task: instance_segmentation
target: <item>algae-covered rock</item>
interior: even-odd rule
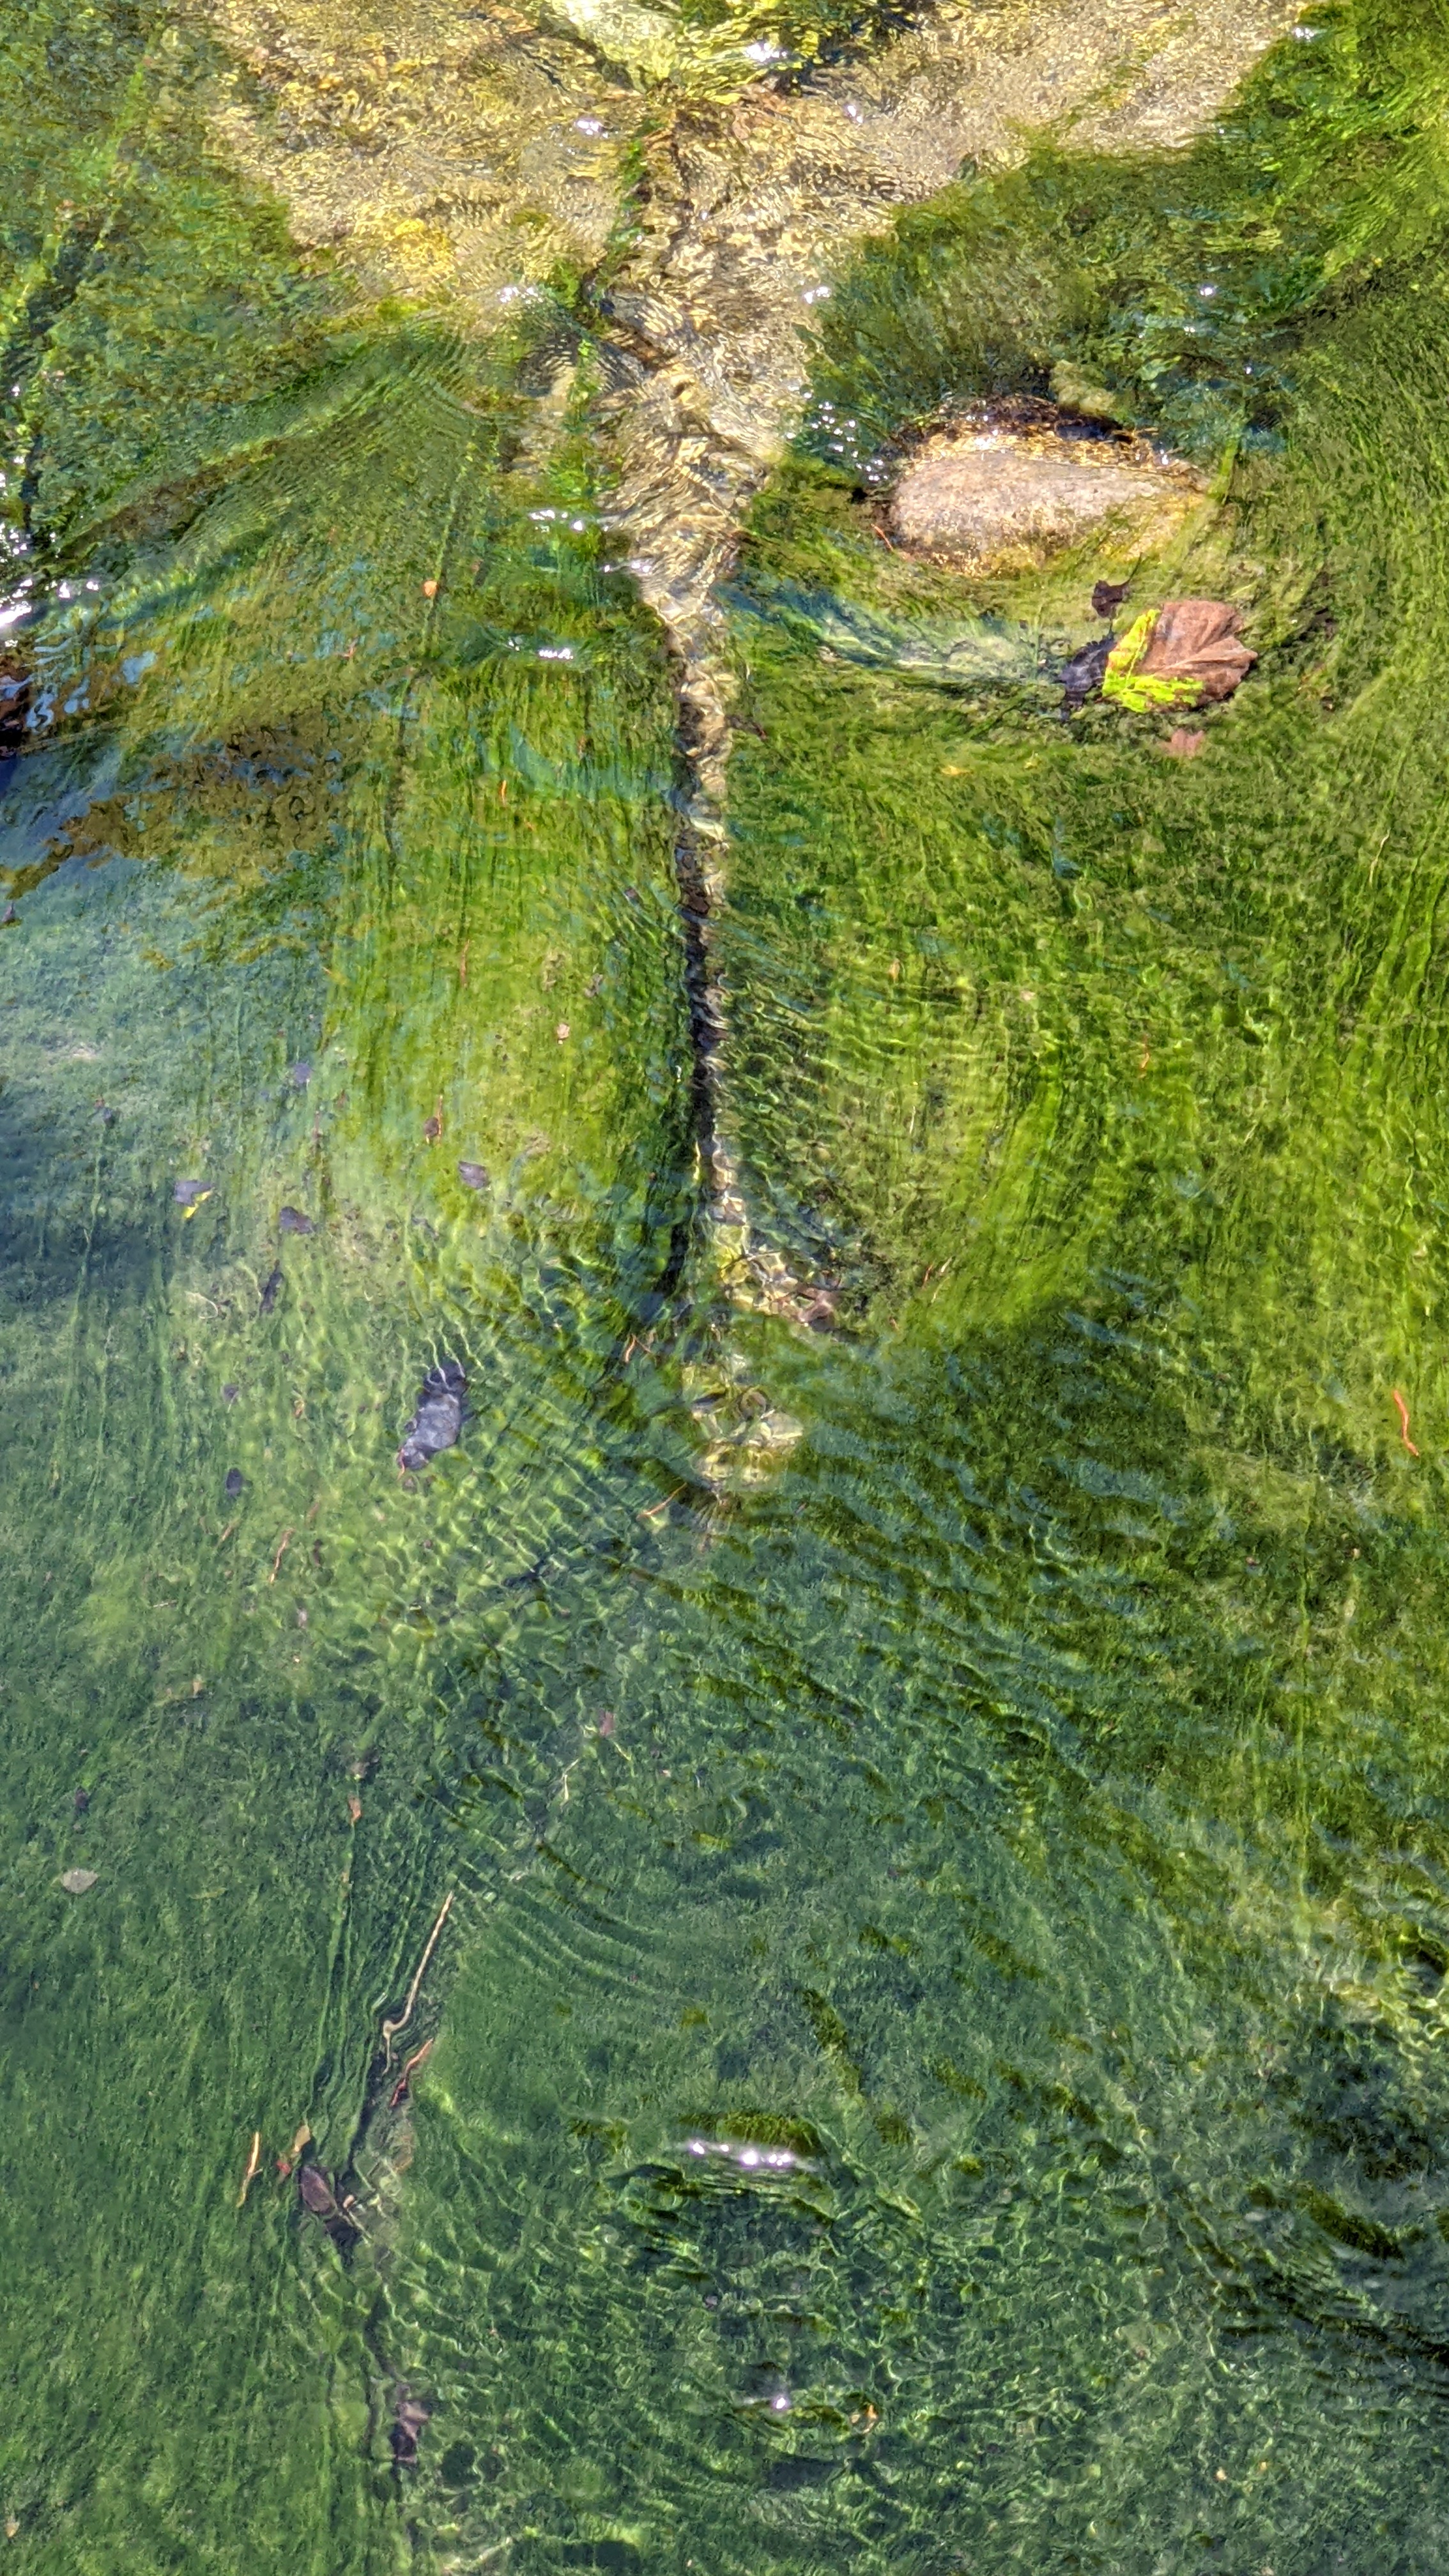
[[[1090,534],[1110,530],[1116,550],[1131,554],[1159,545],[1200,496],[1197,477],[1154,456],[1143,442],[1084,433],[1085,424],[1021,421],[988,410],[931,438],[907,464],[893,491],[888,516],[891,539],[902,549],[963,570],[992,575],[1031,569]]]

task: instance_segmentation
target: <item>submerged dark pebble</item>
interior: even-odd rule
[[[290,1079],[294,1087],[301,1089],[306,1087],[311,1078],[312,1068],[309,1061],[300,1060],[291,1067]]]
[[[90,1803],[90,1793],[83,1787],[77,1787],[74,1793],[73,1802],[75,1815],[78,1820],[88,1810]]]
[[[406,1471],[417,1471],[442,1451],[455,1445],[461,1433],[466,1376],[460,1364],[448,1358],[427,1373],[415,1413],[407,1428],[398,1455],[399,1466]]]
[[[260,1292],[260,1312],[269,1314],[274,1308],[277,1296],[284,1282],[284,1274],[279,1264],[270,1273]]]
[[[234,1500],[240,1496],[244,1489],[245,1480],[240,1469],[232,1468],[226,1475],[224,1489],[227,1497]]]
[[[478,1162],[460,1159],[457,1164],[458,1177],[465,1186],[474,1191],[482,1191],[488,1188],[490,1179],[487,1168]]]
[[[301,1235],[309,1235],[315,1230],[313,1220],[302,1211],[285,1204],[279,1211],[278,1223],[280,1232]]]
[[[1092,590],[1091,604],[1093,612],[1100,617],[1110,617],[1128,595],[1130,588],[1129,583],[1115,584],[1099,579]]]
[[[236,1384],[232,1383],[223,1384],[221,1391],[223,1401],[229,1405],[234,1403],[238,1398],[240,1390]]]
[[[395,2464],[400,2467],[415,2465],[418,2457],[418,2441],[423,2429],[430,2418],[430,2409],[404,2395],[399,2398],[391,2430],[391,2440]]]
[[[322,2218],[334,2218],[339,2214],[330,2181],[323,2169],[309,2162],[299,2169],[299,2188],[302,2201],[309,2211]]]
[[[173,1185],[173,1198],[176,1204],[186,1208],[196,1204],[210,1193],[210,1184],[201,1179],[189,1178],[178,1178]]]
[[[1079,708],[1091,694],[1100,689],[1115,637],[1110,634],[1080,649],[1063,667],[1060,676],[1064,691],[1064,702],[1068,709]]]
[[[31,695],[30,674],[20,663],[8,658],[0,666],[0,760],[15,757],[26,748]]]

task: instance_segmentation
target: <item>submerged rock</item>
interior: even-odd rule
[[[75,1895],[85,1894],[98,1883],[98,1872],[77,1868],[62,1873],[60,1884],[66,1892]]]
[[[315,1229],[313,1220],[301,1210],[289,1205],[284,1205],[279,1212],[278,1224],[280,1232],[299,1235],[310,1235]]]
[[[313,2163],[305,2163],[300,2167],[298,2176],[300,2196],[307,2210],[325,2220],[335,2218],[339,2215],[334,2193],[327,2175],[321,2167]]]
[[[485,1165],[475,1161],[460,1159],[456,1165],[458,1178],[466,1188],[479,1192],[486,1190],[490,1185],[490,1175]]]
[[[1199,482],[1189,469],[1165,461],[1139,441],[1086,431],[1084,424],[1050,414],[1045,406],[1009,405],[982,412],[937,434],[905,464],[890,502],[889,536],[897,548],[966,570],[1002,574],[1035,567],[1108,522],[1133,553],[1154,547],[1198,497]]]
[[[405,1471],[416,1471],[427,1465],[433,1457],[456,1444],[462,1428],[466,1376],[460,1364],[448,1358],[427,1373],[415,1414],[408,1426],[398,1453],[398,1465]]]

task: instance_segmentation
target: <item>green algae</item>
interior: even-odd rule
[[[771,1236],[844,1280],[847,1332],[812,1340],[719,1314],[702,1249],[672,850],[679,801],[668,664],[614,560],[586,427],[544,397],[565,307],[486,347],[421,314],[367,315],[205,147],[149,22],[101,14],[7,29],[16,527],[49,603],[22,642],[48,722],[7,779],[3,855],[22,921],[0,934],[4,1607],[5,2513],[38,2568],[966,2566],[1429,2570],[1443,2558],[1444,1879],[1439,836],[1443,454],[1434,14],[1292,42],[1198,161],[1033,163],[1004,274],[980,257],[979,192],[908,219],[835,298],[819,391],[879,442],[948,397],[1089,364],[1137,415],[1232,456],[1182,558],[1251,601],[1260,666],[1188,769],[1162,761],[1161,726],[1097,709],[1067,727],[1038,675],[1084,620],[1079,565],[984,591],[882,556],[841,464],[798,459],[761,503],[735,604],[745,691],[732,777],[724,1108]],[[703,1465],[712,1408],[743,1395],[806,1426],[776,1478],[726,1508]],[[458,1448],[406,1483],[392,1456],[428,1364],[465,1365],[471,1414]],[[304,2123],[365,2231],[344,2259],[277,2169]],[[447,1893],[455,1900],[406,2045],[434,2044],[403,2101],[377,2055]],[[1199,367],[1180,301],[1210,255],[1241,301]],[[124,274],[65,228],[124,172]],[[1244,204],[1306,210],[1251,299]],[[431,2408],[415,2472],[394,2469],[388,2429],[401,2387]],[[1261,347],[1269,389],[1245,401],[1229,358]]]

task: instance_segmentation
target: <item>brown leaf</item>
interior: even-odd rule
[[[1232,695],[1258,657],[1238,639],[1242,612],[1228,603],[1203,599],[1183,599],[1164,602],[1149,642],[1136,667],[1138,675],[1169,679],[1189,679],[1197,682],[1200,703],[1217,703]]]

